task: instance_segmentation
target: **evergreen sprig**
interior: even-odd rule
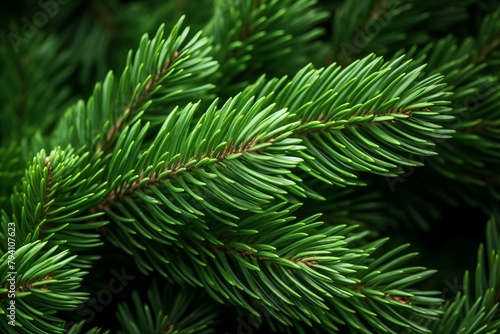
[[[461,0],[448,7],[446,0],[399,1],[231,0],[188,2],[154,0],[150,2],[75,2],[53,15],[55,25],[42,28],[21,47],[11,50],[5,39],[0,46],[0,58],[4,66],[0,80],[1,113],[0,158],[1,249],[0,260],[0,331],[11,333],[218,333],[223,309],[250,316],[267,330],[291,333],[495,333],[500,330],[499,301],[499,219],[496,207],[500,199],[499,92],[500,12],[490,0]],[[463,290],[444,304],[433,278],[436,272],[405,240],[402,232],[417,225],[431,232],[442,215],[441,204],[476,207],[492,217],[487,225],[485,246],[480,246],[473,280],[466,271]],[[141,286],[129,297],[122,293],[114,324],[88,324],[69,314],[87,303],[98,285],[90,281],[103,275],[103,260],[133,266]],[[135,50],[118,62],[109,50],[128,48],[131,37],[159,25],[154,35],[144,34]],[[415,176],[418,184],[394,194],[394,183],[403,183],[417,169],[423,173]],[[113,63],[103,80],[93,83],[92,69],[106,67]],[[1,29],[22,34],[27,30],[11,20]],[[85,101],[76,92],[81,85],[93,89]],[[156,5],[159,10],[146,21],[138,16]],[[14,300],[16,307],[15,327],[7,319]],[[62,23],[72,21],[66,32],[59,31]],[[186,20],[202,30],[186,28]],[[386,237],[397,230],[397,238]],[[157,22],[163,14],[167,23]],[[103,317],[115,311],[111,306]]]
[[[441,83],[442,78],[438,76],[431,76],[421,81],[417,81],[421,68],[409,70],[409,61],[403,62],[403,57],[388,63],[372,55],[355,62],[344,69],[334,65],[324,69],[315,70],[310,68],[305,68],[289,81],[273,79],[266,83],[262,80],[246,90],[257,91],[261,95],[273,93],[275,97],[272,101],[279,106],[287,106],[301,124],[295,132],[298,137],[303,139],[307,148],[301,156],[305,161],[300,167],[309,173],[327,182],[342,185],[362,185],[356,173],[369,172],[384,176],[393,177],[402,172],[401,166],[421,166],[421,163],[411,157],[434,155],[433,145],[436,138],[450,138],[453,130],[443,129],[442,122],[453,119],[447,112],[449,93],[442,90],[446,84]]]
[[[62,326],[65,322],[58,311],[67,311],[76,309],[79,304],[88,298],[88,294],[79,290],[82,278],[87,273],[70,265],[78,255],[70,255],[68,250],[60,251],[56,245],[45,251],[46,242],[35,241],[31,243],[26,243],[15,251],[15,261],[11,261],[8,257],[14,255],[10,252],[6,252],[0,259],[0,294],[2,298],[0,305],[0,313],[3,319],[0,323],[2,331],[6,333],[18,332],[41,333],[45,332],[56,333],[64,333]],[[7,309],[13,304],[7,298],[11,283],[15,286],[15,298],[10,300],[15,300],[16,320],[16,328],[7,323],[7,315],[11,311]],[[10,273],[12,269],[7,266],[15,262],[16,273],[13,282]]]
[[[96,229],[102,228],[107,223],[98,220],[102,213],[86,213],[105,193],[106,184],[99,182],[99,176],[103,172],[98,165],[99,160],[95,158],[89,158],[88,152],[78,156],[73,148],[62,149],[58,147],[48,155],[42,150],[33,160],[32,164],[27,168],[23,182],[16,190],[11,199],[12,203],[12,220],[16,225],[16,238],[25,242],[34,242],[38,240],[48,241],[47,246],[60,245],[73,251],[80,251],[101,245],[100,235],[95,233]]]
[[[433,333],[441,334],[462,333],[494,333],[500,329],[500,320],[498,317],[498,307],[500,300],[499,294],[500,288],[500,243],[499,239],[500,231],[500,221],[498,215],[492,217],[488,222],[486,230],[486,245],[481,244],[478,251],[477,259],[478,261],[473,279],[472,280],[468,271],[464,275],[463,282],[464,290],[456,295],[453,301],[446,303],[443,307],[443,316],[439,323],[434,323],[431,327]]]
[[[171,285],[165,286],[161,292],[155,280],[147,292],[148,302],[144,303],[137,291],[133,291],[132,298],[134,305],[134,309],[132,309],[126,304],[119,304],[117,316],[120,321],[129,323],[130,324],[119,333],[135,334],[148,333],[187,334],[205,334],[214,333],[214,319],[216,315],[210,307],[202,302],[202,296],[195,290],[189,290],[183,287],[180,291],[175,291],[175,286]]]
[[[247,84],[256,79],[263,73],[267,73],[273,76],[281,76],[291,71],[295,72],[310,61],[315,54],[322,51],[318,44],[313,43],[324,31],[317,25],[327,19],[328,13],[320,10],[313,5],[317,2],[313,0],[297,1],[290,0],[280,1],[266,1],[254,0],[244,1],[220,0],[215,2],[215,8],[213,16],[206,26],[207,35],[211,37],[214,45],[214,58],[218,60],[221,66],[219,73],[219,94],[223,97],[229,97],[238,94]],[[287,67],[281,66],[285,59]]]
[[[160,26],[155,36],[150,39],[146,33],[143,37],[135,54],[129,52],[125,67],[117,83],[111,70],[107,75],[104,81],[95,85],[92,96],[87,102],[79,101],[67,111],[55,132],[54,142],[70,144],[78,147],[86,143],[97,151],[106,150],[112,145],[123,128],[141,118],[160,125],[170,110],[179,104],[190,102],[194,100],[210,98],[210,91],[214,85],[206,82],[218,65],[207,55],[211,47],[199,32],[188,41],[189,28],[181,30],[183,16],[174,27],[169,35],[164,39],[164,25]]]

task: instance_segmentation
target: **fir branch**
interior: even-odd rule
[[[4,254],[0,259],[0,313],[3,315],[0,320],[0,330],[11,333],[13,328],[18,332],[41,332],[64,333],[63,327],[64,321],[56,316],[56,311],[67,310],[74,310],[80,303],[86,299],[87,293],[75,291],[80,287],[81,277],[87,273],[71,267],[70,263],[75,260],[76,255],[70,256],[67,250],[59,251],[56,245],[40,255],[41,251],[46,247],[46,242],[27,243],[15,251],[15,264],[16,272],[15,276],[10,276],[8,266],[9,253]],[[9,297],[7,292],[11,290],[12,278],[15,282],[15,307],[18,315],[15,320],[17,326],[13,327],[7,323],[8,319],[5,315],[9,314],[7,307],[12,304],[12,297]]]
[[[464,288],[462,292],[459,292],[453,301],[448,301],[443,307],[444,315],[440,321],[432,325],[432,333],[441,334],[455,333],[456,332],[493,333],[500,330],[500,313],[498,312],[500,283],[500,259],[499,255],[500,251],[499,233],[500,229],[500,218],[496,215],[489,219],[486,229],[486,246],[480,245],[478,252],[478,260],[475,272],[474,284],[471,283],[468,270],[464,275],[463,284]]]
[[[477,64],[478,60],[483,51],[490,48],[490,43],[494,41],[500,30],[500,26],[495,18],[500,15],[498,10],[486,17],[481,26],[479,35],[476,40],[470,39],[463,42],[458,48],[450,38],[434,48],[430,57],[435,60],[429,65],[431,70],[446,74],[448,80],[455,83],[455,95],[453,99],[454,113],[459,120],[452,125],[457,132],[453,139],[440,145],[437,150],[440,156],[432,160],[431,165],[441,174],[451,178],[479,185],[486,185],[493,178],[496,173],[498,162],[497,128],[498,82],[498,78],[479,74],[489,72],[486,63]],[[449,172],[450,162],[457,165],[453,174]],[[454,63],[450,61],[458,55],[462,61]],[[439,59],[432,56],[440,54]],[[448,48],[443,58],[443,51]],[[445,169],[444,164],[445,159],[447,161]]]
[[[213,308],[206,304],[204,304],[198,291],[181,287],[180,290],[174,291],[174,286],[168,285],[163,287],[161,292],[155,280],[150,288],[147,292],[148,302],[144,303],[136,290],[132,294],[132,298],[134,305],[134,312],[127,304],[120,304],[118,307],[117,316],[123,324],[128,324],[118,333],[139,334],[146,332],[150,333],[181,334],[197,333],[204,334],[215,333],[213,326],[215,315]]]
[[[147,125],[141,128],[140,123],[123,130],[108,166],[106,178],[111,186],[105,199],[95,206],[90,212],[104,212],[117,224],[128,230],[127,224],[123,218],[131,214],[147,224],[139,229],[141,234],[176,240],[172,228],[177,225],[184,225],[184,218],[200,226],[200,233],[211,240],[210,233],[206,231],[203,217],[207,214],[230,226],[239,218],[231,211],[237,210],[262,212],[261,206],[277,198],[283,198],[287,193],[304,196],[303,191],[296,183],[290,171],[302,160],[286,154],[302,148],[297,139],[287,138],[297,123],[288,121],[291,116],[284,110],[277,110],[272,106],[262,108],[266,98],[255,101],[238,96],[218,109],[216,100],[197,122],[191,125],[198,106],[194,105],[171,113],[150,147],[142,152],[142,141],[148,129]],[[243,100],[246,105],[242,108],[237,107]],[[129,157],[139,157],[136,161]],[[154,225],[163,227],[158,229]]]
[[[117,118],[113,127],[108,131],[107,135],[103,138],[103,142],[97,145],[96,151],[100,151],[122,130],[125,125],[129,124],[130,121],[135,115],[144,105],[147,101],[147,99],[152,92],[157,88],[160,82],[160,78],[164,76],[169,68],[170,63],[175,61],[179,55],[178,51],[175,51],[171,59],[168,59],[164,64],[160,71],[156,73],[152,79],[149,79],[144,89],[140,95],[129,105],[125,109],[122,115]]]
[[[221,64],[219,79],[219,95],[225,98],[236,95],[250,82],[254,80],[263,72],[267,73],[272,76],[281,76],[290,71],[296,71],[310,62],[310,58],[321,52],[321,48],[312,42],[323,33],[323,29],[318,25],[327,18],[328,14],[315,8],[316,0],[286,0],[281,2],[253,0],[244,2],[231,0],[216,1],[214,16],[205,29],[215,46],[214,51],[214,56]]]
[[[352,233],[353,227],[338,226],[324,228],[315,221],[318,215],[294,223],[291,214],[298,206],[282,209],[282,205],[278,205],[261,215],[242,218],[237,227],[213,230],[218,240],[228,240],[219,246],[190,236],[187,230],[178,237],[183,239],[182,248],[156,248],[140,255],[134,251],[142,263],[149,261],[155,270],[180,283],[184,282],[204,287],[211,296],[220,302],[227,302],[239,305],[258,317],[263,316],[262,312],[283,325],[297,325],[295,318],[311,326],[316,323],[335,327],[335,323],[340,324],[355,322],[355,328],[391,328],[391,321],[397,326],[409,327],[412,323],[405,320],[408,314],[421,314],[435,319],[440,312],[427,308],[428,305],[440,304],[440,300],[429,296],[438,292],[421,292],[405,288],[433,274],[420,267],[401,268],[401,264],[416,255],[409,254],[397,259],[404,247],[400,247],[374,260],[368,255],[383,244],[385,240],[379,240],[361,249],[350,247],[350,243],[362,237],[366,233]],[[372,321],[373,312],[386,307],[396,313],[386,317],[381,313],[381,319]],[[135,247],[128,240],[117,236],[116,241]],[[138,234],[137,243],[143,243],[146,237]],[[356,311],[364,307],[371,310],[368,314]],[[401,311],[396,311],[395,307],[401,307]],[[260,228],[254,225],[258,220]],[[393,315],[400,319],[395,322]]]
[[[496,133],[498,94],[498,79],[485,73],[489,72],[486,63],[475,64],[474,55],[479,52],[481,41],[469,38],[459,43],[452,36],[448,36],[430,44],[415,54],[415,49],[407,53],[417,59],[414,65],[427,64],[425,72],[429,74],[439,73],[445,75],[445,80],[451,84],[454,94],[451,98],[451,104],[453,108],[450,112],[456,119],[449,123],[449,127],[457,131],[453,137],[445,140],[435,138],[437,155],[428,161],[429,165],[438,173],[448,178],[478,185],[486,185],[485,179],[489,178],[496,173],[498,162]],[[489,39],[487,34],[483,38]],[[449,168],[452,163],[455,167]]]
[[[265,319],[270,330],[286,332],[415,333],[491,333],[500,330],[498,303],[500,298],[498,216],[488,222],[486,244],[480,247],[473,280],[465,273],[465,290],[442,306],[437,292],[415,289],[436,271],[407,264],[418,255],[379,236],[390,225],[399,228],[402,221],[413,222],[424,215],[444,215],[439,199],[459,206],[478,206],[482,212],[493,213],[500,198],[498,171],[500,164],[498,59],[499,9],[484,11],[493,1],[458,0],[450,7],[446,0],[409,1],[384,0],[329,2],[325,0],[224,0],[215,2],[206,1],[111,4],[116,35],[112,45],[102,29],[107,19],[94,26],[87,12],[82,20],[74,9],[89,7],[75,2],[66,10],[55,9],[59,22],[73,20],[78,28],[59,33],[59,25],[25,24],[37,28],[29,39],[22,28],[22,42],[9,40],[0,45],[3,66],[0,82],[0,121],[4,128],[0,137],[0,201],[1,205],[0,249],[6,250],[6,240],[16,226],[16,281],[7,283],[7,267],[14,250],[0,256],[0,332],[63,333],[70,312],[87,300],[92,281],[80,287],[86,268],[98,272],[109,262],[98,262],[105,241],[117,247],[116,261],[132,260],[145,281],[163,276],[161,290],[155,284],[144,299],[137,292],[120,304],[117,317],[125,333],[197,333],[220,332],[211,326],[223,310],[203,305],[210,300],[227,305],[260,323]],[[111,62],[109,67],[122,69],[117,77],[111,72],[95,86],[90,98],[72,104],[54,129],[53,125],[70,100],[67,92],[85,83],[72,77],[97,66],[103,68],[115,57],[103,54],[109,44],[119,51],[120,43],[151,27],[160,16],[179,17],[178,9],[192,11],[198,24],[207,26],[205,32],[190,33],[181,17],[168,34],[162,25],[153,37],[143,36],[136,51],[129,53],[124,67]],[[345,186],[379,182],[376,177],[403,177],[425,162],[423,192],[414,186],[392,195]],[[16,328],[6,324],[9,288],[16,290]],[[343,69],[336,64],[320,69],[306,63],[323,63],[329,47],[335,59],[351,64]],[[5,32],[16,28],[16,20],[6,16]],[[85,329],[85,320],[68,329],[75,334]],[[74,38],[72,50],[63,50],[64,38]],[[391,57],[388,61],[367,54],[373,51]],[[453,35],[422,45],[450,30]],[[172,281],[185,286],[174,295]],[[142,20],[148,8],[155,8],[155,13]],[[97,334],[104,331],[95,326],[86,333]],[[34,14],[23,11],[22,24]],[[477,10],[475,18],[468,18],[467,9]],[[39,3],[44,12],[49,12],[50,3]],[[20,57],[10,55],[21,44]],[[194,291],[193,286],[201,287],[208,295]],[[469,31],[478,31],[477,37],[466,37]],[[437,181],[442,187],[427,187]],[[318,222],[320,211],[326,223]],[[415,45],[407,51],[397,49]]]
[[[343,69],[333,65],[325,69],[315,70],[307,66],[287,83],[283,80],[258,81],[246,91],[258,91],[259,96],[272,91],[274,95],[271,101],[282,107],[287,106],[301,124],[295,131],[295,135],[303,139],[307,149],[299,155],[306,161],[300,167],[312,175],[326,182],[341,185],[360,185],[364,182],[357,180],[357,172],[367,172],[392,177],[403,172],[400,166],[418,166],[422,164],[414,158],[408,158],[408,153],[417,156],[436,155],[432,148],[436,139],[449,138],[454,131],[442,128],[442,122],[453,118],[447,114],[450,109],[446,107],[450,94],[443,91],[445,85],[440,82],[442,78],[438,76],[433,76],[417,81],[421,68],[407,72],[410,63],[401,57],[393,61],[384,64],[382,59],[368,56]],[[364,145],[355,142],[360,140]]]
[[[12,221],[16,223],[16,236],[18,240],[29,241],[43,240],[48,242],[48,246],[59,245],[64,239],[65,247],[75,251],[93,247],[101,244],[98,235],[89,235],[86,231],[104,226],[106,222],[96,221],[92,224],[84,224],[80,223],[100,217],[101,213],[80,215],[100,199],[105,192],[105,183],[96,182],[102,172],[97,165],[99,161],[96,156],[89,158],[88,154],[78,156],[70,147],[65,150],[59,149],[53,151],[48,156],[43,150],[34,158],[32,163],[26,171],[23,183],[16,188],[16,192],[12,198]]]
[[[189,29],[180,30],[184,20],[183,16],[177,23],[168,36],[164,38],[164,24],[160,27],[153,38],[144,35],[135,54],[129,52],[125,67],[117,83],[112,72],[109,72],[104,81],[96,84],[92,95],[86,103],[79,101],[67,111],[54,134],[57,143],[68,143],[78,147],[84,143],[98,151],[110,152],[119,133],[126,125],[135,123],[139,119],[151,121],[153,125],[162,124],[168,114],[175,106],[197,100],[210,98],[210,92],[214,86],[206,81],[217,68],[217,64],[207,55],[211,48],[206,39],[201,37],[201,33],[196,34],[191,40],[187,40]]]

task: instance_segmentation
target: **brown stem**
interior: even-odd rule
[[[384,294],[384,298],[393,300],[399,302],[403,304],[411,305],[411,303],[410,299],[406,296],[400,296],[388,294]],[[370,296],[363,293],[363,289],[366,287],[364,285],[360,283],[350,287],[349,288],[355,292],[363,294],[366,298],[370,298]]]
[[[31,282],[25,285],[17,284],[16,282],[16,286],[15,290],[21,292],[26,292],[32,290],[32,284],[40,281],[51,280],[53,279],[53,276],[49,275],[47,275],[41,279],[31,281]],[[47,285],[42,285],[41,287],[37,287],[36,289],[43,290],[48,290],[48,289]],[[6,286],[5,287],[8,291],[8,286]],[[6,292],[3,294],[5,295],[8,293]]]
[[[158,85],[162,76],[165,74],[168,69],[170,64],[178,58],[179,52],[175,51],[171,59],[167,60],[160,71],[156,73],[154,77],[148,81],[144,90],[131,104],[126,107],[122,115],[117,118],[113,127],[109,130],[107,134],[101,143],[96,147],[96,151],[100,151],[104,150],[105,146],[110,143],[115,136],[123,129],[123,127],[129,123],[133,116],[137,111],[146,101],[148,97],[151,93]]]
[[[363,117],[370,115],[376,116],[385,116],[395,114],[404,114],[412,118],[413,112],[418,111],[431,111],[427,107],[420,110],[409,110],[405,111],[401,108],[396,110],[392,109],[384,113],[375,114],[371,111],[365,111],[358,115],[354,115],[348,118],[349,119],[360,116]],[[336,126],[335,124],[322,129],[304,130],[305,131],[300,130],[296,132],[296,135],[301,136],[308,136],[313,134],[320,133],[327,131],[332,128]],[[320,116],[316,119],[312,120],[308,119],[302,122],[302,125],[305,125],[310,122],[314,121],[318,121],[323,124],[327,123],[327,122],[331,121]],[[347,124],[343,126],[355,126],[359,124],[357,123],[355,124]],[[393,120],[389,120],[385,122],[393,122]],[[375,125],[378,123],[370,123]]]
[[[231,249],[243,257],[256,259],[261,262],[265,262],[269,259],[259,257],[253,252],[245,250],[240,248],[236,248],[228,249],[222,246],[210,244],[207,244],[208,247],[217,252],[229,255]],[[283,259],[289,260],[295,263],[302,263],[309,267],[311,267],[318,264],[319,262],[315,260],[310,261],[306,259],[313,256],[305,256],[297,259],[293,260],[286,258]]]
[[[195,168],[196,164],[191,164],[189,167],[185,168],[187,162],[185,163],[180,163],[168,169],[163,170],[162,173],[169,171],[169,175],[163,179],[158,179],[158,172],[152,172],[145,176],[143,171],[139,172],[139,177],[132,183],[119,188],[111,192],[106,199],[91,209],[91,212],[105,211],[111,207],[114,203],[121,202],[125,197],[130,196],[136,192],[146,189],[152,185],[156,185],[162,182],[167,182],[178,176],[178,171],[184,168],[183,173],[187,173]],[[228,147],[215,155],[212,153],[208,155],[203,155],[197,158],[198,161],[206,157],[211,158],[216,158],[218,162],[223,161],[227,156],[238,153],[249,153],[249,150],[255,145],[255,141],[253,140],[243,146],[241,145],[238,147]],[[141,184],[141,182],[146,176],[149,180]],[[188,162],[194,160],[188,158]],[[272,138],[267,141],[272,141]]]

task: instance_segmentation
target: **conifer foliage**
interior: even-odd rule
[[[500,101],[500,9],[494,0],[414,0],[263,0],[73,1],[21,1],[2,12],[0,99],[0,332],[5,333],[351,333],[500,333]],[[449,214],[464,209],[476,217],[468,221],[463,244],[449,244],[433,254],[432,236],[446,231],[445,239],[457,238],[458,216]],[[478,253],[473,261],[461,248]],[[450,291],[449,281],[458,282]]]

